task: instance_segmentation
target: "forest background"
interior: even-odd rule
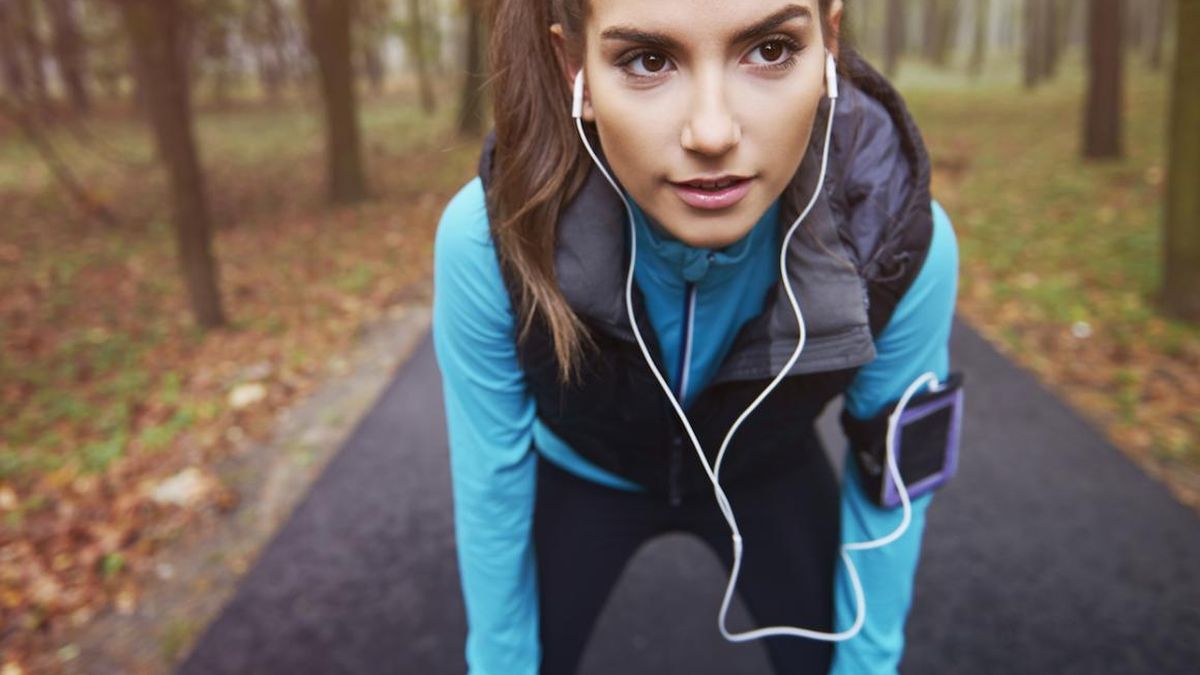
[[[0,615],[0,673],[49,672],[80,657],[75,635],[104,616],[134,612],[149,580],[165,575],[155,561],[195,526],[225,518],[243,498],[221,466],[229,456],[262,450],[280,414],[337,372],[355,341],[398,308],[429,306],[433,233],[442,207],[473,174],[481,137],[488,128],[485,5],[470,0],[0,0]],[[1135,462],[1200,511],[1200,119],[1200,0],[847,0],[849,40],[897,83],[917,118],[934,163],[934,193],[953,219],[962,250],[959,315],[1095,423]],[[167,622],[153,639],[164,667],[179,658],[202,625]],[[299,447],[298,461],[316,461],[311,448]]]

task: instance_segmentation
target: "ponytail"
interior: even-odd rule
[[[551,41],[550,25],[561,22],[569,44],[580,50],[578,57],[582,63],[582,36],[587,0],[496,0],[492,2],[490,56],[496,141],[492,175],[487,196],[493,215],[491,230],[501,265],[520,283],[515,309],[518,319],[518,341],[524,341],[535,320],[544,322],[551,334],[562,383],[576,380],[585,348],[594,345],[584,324],[571,309],[557,284],[555,272],[555,226],[563,209],[583,185],[590,167],[579,145],[570,112],[570,92]]]

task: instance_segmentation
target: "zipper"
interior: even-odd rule
[[[686,282],[684,298],[682,336],[682,340],[679,359],[679,376],[677,386],[676,397],[682,408],[684,398],[688,390],[690,365],[694,333],[694,319],[696,296],[696,287],[694,282]]]
[[[696,297],[696,287],[694,282],[686,282],[684,296],[683,319],[681,334],[681,346],[679,358],[679,373],[675,395],[681,407],[688,389],[690,367],[694,333],[694,321]],[[682,468],[683,438],[677,434],[672,439],[669,468],[669,501],[672,506],[678,506],[681,502],[680,472]]]

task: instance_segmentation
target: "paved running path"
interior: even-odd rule
[[[955,323],[951,360],[967,377],[967,413],[959,475],[936,498],[929,514],[902,672],[913,675],[1200,673],[1200,518],[1177,503],[1030,376],[1007,361],[964,324]],[[464,612],[458,586],[440,386],[431,344],[426,338],[242,581],[233,600],[202,636],[179,672],[186,674],[414,673],[424,675],[463,673]],[[768,674],[762,645],[727,645],[716,630],[715,617],[726,578],[715,557],[697,541],[676,534],[650,543],[634,558],[604,612],[584,658],[582,674]],[[832,409],[821,422],[831,448],[841,448]],[[741,626],[746,614],[739,607],[730,625]]]

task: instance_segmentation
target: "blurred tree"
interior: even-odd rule
[[[1122,0],[1090,0],[1087,10],[1088,32],[1088,59],[1087,92],[1084,115],[1085,119],[1083,153],[1089,159],[1119,158],[1123,152],[1121,139],[1122,133],[1123,64]]]
[[[330,199],[336,203],[349,203],[365,199],[368,195],[367,183],[363,163],[352,58],[353,48],[351,34],[352,15],[356,4],[355,0],[303,0],[310,45],[316,58],[325,112],[327,175]]]
[[[32,105],[41,110],[49,110],[49,100],[45,68],[45,51],[41,28],[40,13],[32,0],[10,0],[14,5],[13,17],[15,32],[14,36],[18,42],[27,88],[27,105]]]
[[[1161,69],[1163,58],[1163,45],[1168,12],[1168,0],[1147,0],[1147,11],[1149,15],[1147,20],[1146,51],[1146,59],[1150,68],[1156,71]]]
[[[422,10],[422,0],[407,0],[408,20],[407,42],[418,80],[420,102],[423,110],[428,114],[433,113],[436,109],[436,100],[429,71],[429,55],[425,47],[423,37],[427,27],[424,22]]]
[[[197,20],[195,25],[197,57],[195,61],[203,75],[211,81],[213,99],[218,106],[225,106],[228,102],[231,87],[237,78],[238,71],[233,52],[233,41],[245,12],[238,0],[204,0],[204,2],[192,5]]]
[[[463,0],[464,20],[466,24],[466,39],[465,70],[457,127],[460,133],[466,135],[477,135],[482,133],[484,122],[484,102],[486,81],[482,13],[481,0]]]
[[[957,25],[958,9],[958,0],[925,0],[923,23],[924,27],[924,55],[936,66],[945,67],[948,63],[954,45],[955,29]]]
[[[241,32],[242,37],[253,54],[261,89],[268,99],[277,99],[293,68],[290,45],[294,40],[291,29],[292,25],[277,0],[257,0],[250,3],[243,14]]]
[[[1023,11],[1024,43],[1023,56],[1023,80],[1025,88],[1034,88],[1040,83],[1046,72],[1045,60],[1047,56],[1046,51],[1047,44],[1045,18],[1045,6],[1049,5],[1052,0],[1024,0]]]
[[[168,171],[177,249],[194,316],[202,327],[216,327],[225,323],[219,292],[218,276],[211,250],[211,219],[203,175],[194,136],[184,30],[185,17],[183,0],[113,0],[120,8],[130,45],[140,66],[137,71],[154,135],[158,154]]]
[[[391,27],[391,16],[392,4],[390,0],[360,0],[360,5],[356,16],[355,39],[360,49],[360,60],[361,70],[372,92],[379,95],[383,90],[386,78],[386,67],[383,55],[383,49]]]
[[[905,18],[905,0],[886,0],[887,4],[884,37],[884,72],[890,78],[894,78],[898,70],[899,59],[905,48],[906,27]]]
[[[34,148],[62,187],[86,217],[95,219],[110,228],[118,223],[111,211],[101,202],[93,197],[45,135],[37,122],[34,112],[21,103],[0,97],[0,117],[6,118],[16,126]]]
[[[1164,248],[1165,264],[1164,305],[1169,313],[1193,322],[1200,322],[1200,188],[1200,64],[1200,40],[1195,39],[1200,33],[1200,0],[1176,0],[1176,54],[1174,59],[1168,147],[1169,151],[1168,182],[1166,203]]]
[[[982,74],[987,52],[989,40],[989,22],[991,7],[990,0],[975,0],[974,13],[972,47],[971,55],[968,64],[968,73],[973,77],[978,77]]]
[[[1151,0],[1141,0],[1140,2],[1125,2],[1122,11],[1125,31],[1124,47],[1135,53],[1141,53],[1144,44],[1143,40],[1145,26],[1146,10]]]
[[[1042,42],[1041,47],[1041,56],[1039,60],[1041,69],[1040,78],[1044,80],[1053,79],[1057,71],[1057,66],[1061,49],[1059,23],[1060,25],[1060,2],[1056,0],[1041,0],[1040,38]]]
[[[865,52],[870,42],[871,28],[872,28],[871,17],[873,4],[863,4],[853,7],[853,11],[846,11],[841,28],[842,32],[841,39],[848,38],[858,46],[860,53]]]
[[[50,15],[53,28],[52,46],[59,75],[72,107],[78,113],[88,112],[91,102],[87,82],[86,45],[79,27],[77,0],[46,0],[46,5]]]
[[[80,25],[87,47],[87,69],[106,97],[115,101],[122,96],[124,83],[135,77],[133,69],[133,60],[121,13],[116,1],[80,3],[84,16]]]
[[[22,101],[26,98],[27,81],[24,64],[19,46],[20,42],[19,37],[18,16],[13,5],[4,0],[0,5],[0,68],[3,72],[6,93],[13,99]]]
[[[1014,51],[1022,40],[1019,37],[1022,32],[1020,27],[1022,14],[1023,4],[1020,0],[1001,0],[995,17],[997,21],[995,41],[997,45],[1006,51]]]

